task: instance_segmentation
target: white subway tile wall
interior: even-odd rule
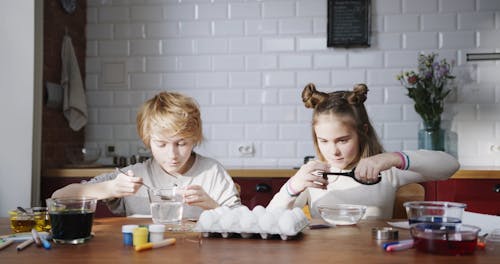
[[[417,148],[417,131],[421,126],[421,121],[405,91],[394,77],[403,70],[414,69],[419,52],[439,52],[440,57],[457,63],[453,71],[457,77],[454,90],[447,102],[442,124],[457,136],[458,158],[462,165],[500,165],[500,153],[491,151],[493,145],[500,145],[500,61],[466,62],[466,54],[472,52],[500,52],[500,0],[372,0],[372,45],[368,48],[330,48],[326,46],[327,0],[268,0],[250,1],[232,0],[218,1],[196,0],[151,0],[147,1],[88,1],[86,80],[89,111],[89,124],[86,129],[86,143],[103,147],[108,144],[115,144],[118,154],[128,156],[135,154],[142,144],[135,130],[135,115],[142,102],[162,90],[179,91],[195,98],[201,106],[205,142],[196,149],[201,153],[216,158],[226,166],[250,167],[254,166],[291,167],[301,165],[304,155],[315,155],[311,137],[311,110],[304,108],[300,96],[303,87],[311,81],[324,91],[350,89],[357,83],[366,83],[370,90],[366,104],[372,121],[387,151]],[[255,151],[253,157],[242,157],[237,149],[242,143],[252,143]]]

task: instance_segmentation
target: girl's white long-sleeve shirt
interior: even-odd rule
[[[409,165],[407,170],[402,170],[394,167],[380,173],[382,178],[378,184],[370,185],[364,185],[357,182],[349,177],[330,175],[328,177],[328,184],[326,189],[308,188],[296,197],[290,195],[286,189],[288,183],[284,184],[280,190],[273,198],[267,208],[286,208],[301,207],[308,205],[313,218],[319,218],[317,207],[322,205],[341,204],[357,204],[367,206],[365,218],[387,219],[392,217],[395,195],[399,187],[411,183],[431,181],[448,179],[459,169],[459,163],[455,158],[445,152],[437,151],[419,150],[417,151],[407,151],[403,152],[408,156]],[[342,170],[331,168],[331,172],[341,172]]]

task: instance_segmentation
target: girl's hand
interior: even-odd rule
[[[135,194],[139,189],[142,185],[142,177],[134,177],[133,171],[129,170],[126,174],[119,172],[116,178],[110,181],[109,180],[108,191],[110,192],[110,196],[119,198],[120,197],[129,196]]]
[[[361,159],[358,163],[355,170],[355,177],[359,180],[363,181],[363,182],[376,180],[379,176],[380,172],[386,170],[390,169],[392,167],[399,167],[401,164],[401,159],[397,153],[387,153],[383,153],[379,154],[369,157]]]
[[[219,207],[219,204],[210,197],[201,186],[197,185],[189,185],[184,188],[181,192],[182,195],[185,203],[189,205],[196,206],[200,207],[205,210],[213,209]]]
[[[320,172],[329,171],[329,165],[325,163],[316,160],[312,160],[302,166],[293,177],[291,177],[287,184],[289,184],[289,190],[295,192],[297,194],[303,191],[308,187],[323,189],[327,189],[326,188],[328,181],[322,178],[321,174],[317,173]]]

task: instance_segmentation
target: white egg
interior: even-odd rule
[[[288,211],[283,212],[278,221],[278,223],[281,234],[292,235],[296,235],[295,224],[296,223],[294,219],[295,218],[294,213],[290,210],[286,210]]]
[[[252,213],[258,218],[259,218],[263,215],[265,214],[266,210],[263,206],[259,205],[258,205],[253,208]]]
[[[266,211],[271,213],[277,218],[279,218],[284,211],[286,211],[286,209],[282,207],[275,207],[271,208],[267,208]]]
[[[261,216],[258,220],[259,225],[263,232],[272,233],[276,233],[275,231],[275,227],[277,222],[277,218],[272,213],[268,212],[265,213],[265,214]]]
[[[215,216],[214,215],[215,213],[211,210],[206,210],[202,212],[199,218],[198,223],[201,227],[203,231],[209,231],[214,221]]]
[[[248,232],[252,233],[257,231],[254,231],[254,230],[257,225],[257,217],[249,211],[248,212],[242,213],[240,216],[240,225],[242,232]]]
[[[233,211],[227,211],[229,212],[224,212],[226,213],[222,215],[219,221],[220,227],[221,227],[223,231],[229,232],[233,232],[235,227],[233,226],[240,221],[239,220],[238,214],[237,214]]]

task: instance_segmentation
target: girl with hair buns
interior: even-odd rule
[[[110,210],[116,215],[150,214],[149,200],[146,187],[159,188],[178,186],[184,198],[183,218],[197,219],[203,210],[211,209],[221,206],[236,206],[241,204],[239,194],[232,179],[220,163],[213,159],[198,154],[192,149],[202,141],[202,123],[197,103],[191,98],[176,92],[160,92],[152,98],[146,101],[139,110],[137,116],[137,131],[145,146],[151,150],[152,158],[140,163],[129,166],[121,170],[127,174],[117,171],[97,176],[86,183],[69,185],[53,193],[52,197],[77,196],[89,196],[104,200]]]
[[[319,217],[317,206],[336,204],[358,204],[367,206],[367,211],[365,217],[385,219],[392,217],[393,208],[396,192],[399,187],[410,183],[441,180],[451,177],[459,169],[459,163],[455,158],[445,152],[424,150],[399,152],[385,152],[369,119],[364,103],[367,98],[368,89],[366,85],[362,84],[355,85],[352,91],[337,91],[329,93],[317,91],[314,84],[308,84],[301,93],[305,108],[313,108],[312,131],[314,146],[317,156],[317,160],[313,160],[304,165],[287,181],[273,198],[268,207],[273,208],[287,208],[309,206],[312,217]],[[334,173],[354,171],[354,178],[325,174],[324,172]]]

